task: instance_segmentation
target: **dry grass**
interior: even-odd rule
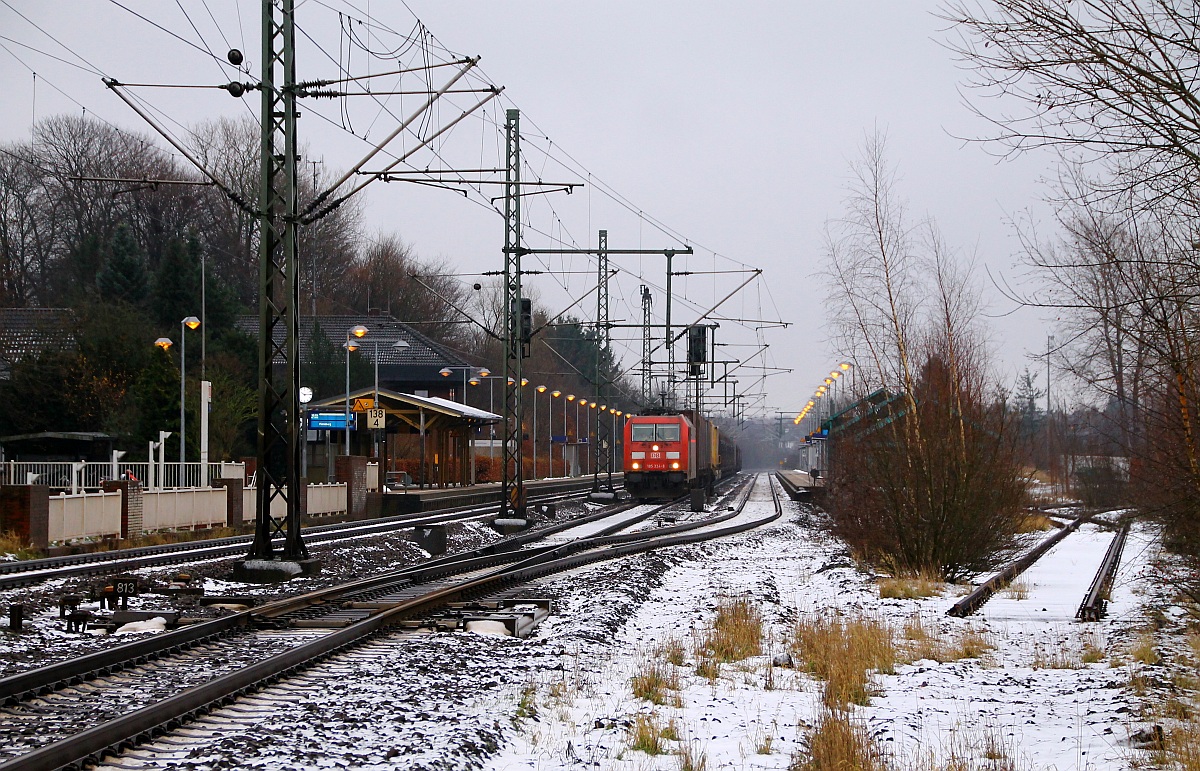
[[[657,655],[664,659],[670,664],[677,666],[681,666],[685,663],[686,650],[683,642],[675,638],[671,638],[661,644],[657,650]]]
[[[887,625],[875,619],[860,617],[844,619],[811,618],[802,620],[795,625],[793,636],[793,654],[813,675],[826,681],[824,692],[824,702],[830,709],[846,709],[851,704],[866,705],[870,696],[870,670],[891,673],[894,669],[896,654],[892,631]]]
[[[926,574],[900,575],[892,577],[880,577],[877,582],[880,598],[908,599],[918,599],[940,595],[944,589],[944,584],[939,577]]]
[[[677,768],[681,771],[707,771],[707,755],[703,748],[697,744],[685,741],[677,750]]]
[[[43,556],[41,552],[22,540],[15,532],[11,531],[0,532],[0,554],[10,554],[19,560],[24,560],[35,559]]]
[[[1082,657],[1072,650],[1053,644],[1049,645],[1035,644],[1032,665],[1033,669],[1049,669],[1072,670],[1081,668],[1083,664]]]
[[[927,659],[943,663],[968,658],[982,658],[995,647],[986,633],[969,627],[963,628],[955,635],[944,632],[928,624],[920,614],[908,617],[901,630],[902,641],[899,647],[898,658],[909,661]]]
[[[1102,662],[1105,657],[1105,644],[1102,635],[1093,631],[1083,634],[1081,655],[1080,659],[1082,664],[1090,664]]]
[[[663,742],[669,738],[664,733],[664,727],[660,726],[656,716],[652,714],[646,715],[638,714],[628,730],[629,748],[654,756],[664,754],[668,751]],[[669,724],[672,734],[676,736],[673,721]]]
[[[655,661],[650,661],[642,664],[631,680],[631,689],[635,697],[649,701],[654,704],[661,705],[666,704],[669,696],[668,691],[677,691],[681,688],[679,674],[671,666]]]
[[[751,737],[753,742],[755,754],[768,755],[773,753],[774,732],[777,730],[777,725],[773,724],[769,727],[765,728],[760,725],[755,728]]]
[[[822,715],[817,726],[807,738],[807,752],[793,757],[788,771],[888,771],[888,767],[881,749],[872,739],[864,723],[839,711],[826,711]]]
[[[1028,599],[1031,587],[1027,581],[1019,579],[1008,584],[1003,591],[1003,596],[1007,598],[1020,601]]]
[[[763,629],[761,613],[757,604],[745,597],[722,599],[718,604],[716,615],[701,645],[701,650],[715,661],[727,663],[744,659],[761,654]]]
[[[954,653],[954,659],[975,658],[981,658],[995,648],[989,637],[984,631],[966,628],[960,634]]]
[[[1028,512],[1020,518],[1017,528],[1017,533],[1022,534],[1048,531],[1054,527],[1052,520],[1044,515],[1038,513]]]
[[[698,676],[705,678],[711,683],[716,681],[720,677],[721,669],[721,663],[709,657],[703,657],[697,660],[696,672]]]
[[[1155,665],[1160,663],[1161,659],[1155,648],[1153,635],[1149,633],[1142,633],[1131,647],[1129,653],[1132,658],[1137,661],[1149,665]]]
[[[1200,724],[1190,720],[1170,730],[1167,734],[1161,747],[1154,748],[1153,757],[1155,764],[1161,768],[1171,768],[1180,771],[1200,771]]]

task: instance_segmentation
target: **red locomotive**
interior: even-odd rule
[[[697,489],[710,496],[716,481],[740,470],[740,454],[736,445],[721,433],[715,425],[693,411],[689,410],[674,414],[632,416],[625,424],[624,443],[624,482],[626,490],[634,497],[642,500],[675,499]]]

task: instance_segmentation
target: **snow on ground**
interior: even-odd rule
[[[578,574],[547,583],[564,589],[556,615],[542,627],[541,640],[562,649],[560,667],[535,677],[537,717],[524,720],[514,738],[484,766],[495,771],[586,768],[636,770],[681,768],[678,755],[650,756],[632,749],[629,728],[637,716],[653,714],[660,725],[674,720],[681,740],[664,742],[669,753],[686,744],[713,769],[787,769],[820,711],[821,684],[799,671],[770,666],[772,654],[785,650],[790,629],[799,614],[864,613],[899,627],[914,616],[949,639],[975,629],[996,647],[981,658],[938,663],[929,659],[898,666],[895,673],[874,678],[879,694],[858,712],[876,738],[898,759],[945,759],[952,754],[981,759],[989,738],[1020,768],[1126,769],[1141,751],[1129,748],[1128,735],[1140,728],[1128,669],[1110,666],[1107,654],[1097,663],[1083,664],[1085,645],[1094,644],[1103,652],[1125,644],[1131,628],[1141,623],[1135,579],[1147,564],[1148,534],[1134,530],[1107,621],[1083,625],[1073,616],[1112,535],[1090,524],[1066,539],[1025,575],[1026,598],[994,597],[979,617],[957,620],[944,615],[954,595],[918,600],[880,599],[873,578],[854,567],[843,546],[824,532],[822,517],[808,508],[785,502],[785,519],[760,531],[667,552],[668,566],[643,602],[631,602],[614,591],[574,594],[564,586],[578,580]],[[697,674],[694,646],[721,595],[752,597],[761,603],[768,640],[765,655],[723,667],[713,682]],[[660,648],[670,639],[682,640],[686,651],[677,700],[657,707],[632,695],[629,681],[650,662],[666,665]],[[771,506],[761,483],[746,511],[760,517]]]

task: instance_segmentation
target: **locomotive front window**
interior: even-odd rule
[[[654,424],[633,424],[631,432],[631,440],[637,442],[651,442],[655,440],[655,428]]]
[[[657,440],[661,442],[676,442],[680,441],[680,425],[676,423],[674,424],[657,424]]]

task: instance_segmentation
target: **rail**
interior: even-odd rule
[[[771,515],[701,532],[680,532],[682,526],[695,530],[712,524],[713,519],[726,520],[741,513],[753,485],[749,485],[730,515],[726,512],[717,517],[639,534],[620,536],[628,541],[597,549],[597,539],[579,539],[575,548],[584,552],[564,557],[562,547],[553,548],[495,572],[395,604],[358,622],[244,668],[183,691],[171,697],[0,764],[0,771],[77,767],[118,752],[134,743],[178,726],[263,685],[355,645],[416,614],[426,613],[449,602],[480,597],[510,584],[583,564],[667,546],[714,538],[755,528],[778,519],[783,514],[776,488],[768,476],[774,507]],[[235,619],[249,619],[253,611],[223,620],[228,630],[236,626]],[[286,602],[291,606],[305,598],[294,598]]]
[[[988,601],[997,591],[1001,590],[1032,565],[1054,546],[1092,517],[1093,512],[1088,511],[1081,514],[1071,522],[1042,541],[1038,545],[994,575],[949,609],[947,615],[963,618],[974,613]]]
[[[1085,597],[1076,613],[1076,618],[1081,621],[1098,621],[1107,615],[1107,604],[1131,525],[1127,520],[1119,529],[1109,546]]]

